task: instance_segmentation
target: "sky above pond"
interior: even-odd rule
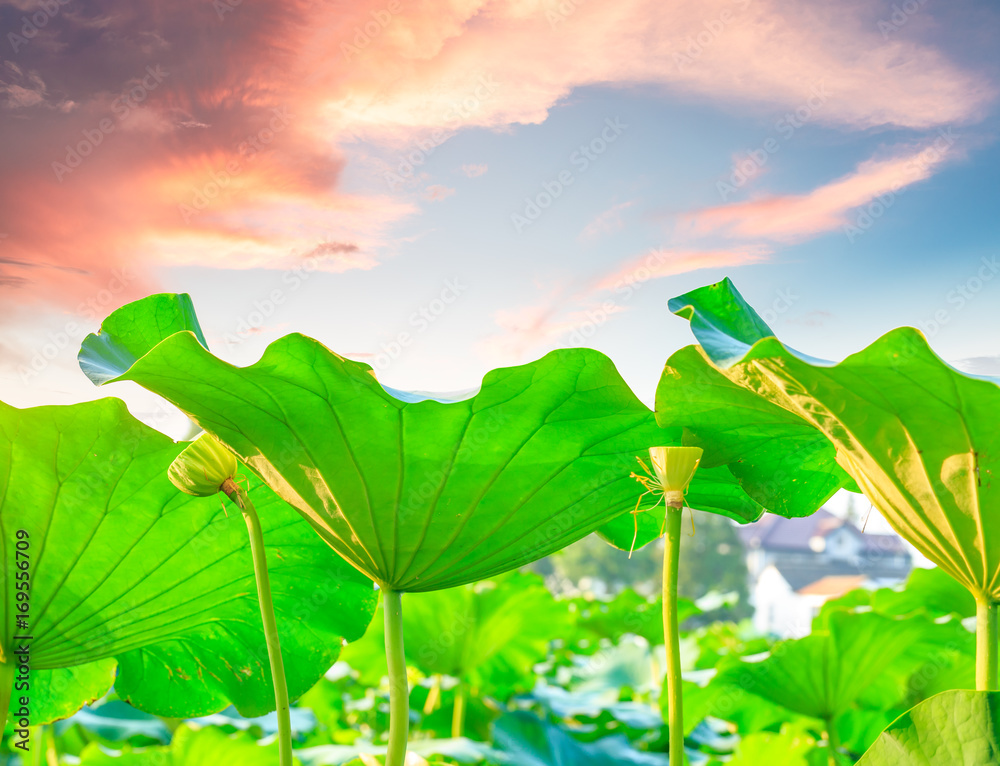
[[[663,360],[691,340],[686,323],[667,312],[668,298],[728,275],[784,341],[815,356],[841,359],[899,324],[921,327],[942,357],[968,371],[1000,374],[1000,248],[998,115],[1000,10],[991,2],[768,2],[764,0],[555,0],[315,2],[18,0],[0,5],[0,398],[19,407],[122,395],[138,416],[176,436],[182,429],[176,414],[127,383],[94,390],[75,365],[78,344],[112,309],[154,291],[190,292],[213,350],[236,364],[250,364],[277,337],[297,330],[374,367],[383,383],[400,389],[450,391],[472,388],[490,368],[531,361],[555,347],[587,345],[608,353],[640,397],[650,403]]]

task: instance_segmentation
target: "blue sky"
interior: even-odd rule
[[[134,84],[144,58],[103,68],[89,43],[72,36],[74,18],[55,18],[45,34],[75,41],[66,54],[95,76],[70,82],[39,40],[12,54],[4,72],[4,170],[15,192],[0,215],[0,282],[3,304],[0,398],[20,407],[123,395],[136,413],[177,436],[184,422],[127,383],[97,392],[75,367],[74,352],[99,315],[152,290],[191,292],[214,351],[238,364],[252,363],[275,338],[296,330],[318,338],[335,351],[375,365],[381,380],[396,388],[445,391],[471,388],[492,367],[529,361],[560,345],[590,345],[610,355],[639,396],[649,403],[668,354],[691,341],[686,324],[665,309],[668,298],[728,275],[786,342],[816,356],[841,359],[899,324],[922,327],[941,356],[972,371],[1000,374],[1000,223],[995,186],[1000,174],[996,91],[1000,13],[992,3],[916,3],[902,25],[885,31],[895,6],[847,4],[833,17],[794,3],[681,3],[673,11],[636,0],[611,11],[588,0],[553,28],[546,17],[553,3],[472,3],[442,11],[433,3],[399,13],[355,61],[330,60],[317,70],[308,53],[320,41],[351,40],[371,9],[350,6],[358,18],[311,19],[292,55],[268,63],[266,74],[235,62],[208,83],[166,59],[173,73],[79,170],[57,183],[49,166],[59,149],[104,113],[109,95]],[[242,163],[227,189],[189,224],[176,211],[231,161]],[[250,159],[236,147],[286,101],[294,118]],[[689,67],[678,62],[707,24],[740,10]],[[253,54],[257,19],[239,28],[235,16],[216,32]],[[131,37],[164,22],[123,12],[115,17]],[[307,63],[317,79],[297,90],[276,88]],[[269,76],[275,85],[256,101],[231,94]],[[386,180],[407,155],[420,161],[409,178]],[[562,189],[530,224],[530,201]],[[130,274],[123,289],[103,293],[117,269]],[[731,189],[733,170],[767,160]],[[187,50],[195,62],[212,48]]]

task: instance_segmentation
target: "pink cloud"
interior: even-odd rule
[[[694,235],[721,234],[730,237],[762,238],[787,242],[801,241],[848,224],[848,213],[879,198],[886,199],[913,184],[928,178],[944,163],[955,156],[954,137],[943,130],[938,138],[919,149],[908,148],[898,149],[889,158],[868,160],[859,164],[853,172],[804,194],[762,197],[748,201],[702,209],[687,216],[683,222]]]
[[[628,310],[628,303],[649,281],[708,268],[737,267],[765,261],[772,251],[762,244],[743,247],[708,251],[661,249],[623,262],[619,267],[593,280],[584,288],[568,295],[560,288],[553,289],[536,304],[513,307],[496,312],[493,319],[499,331],[482,340],[478,348],[491,363],[502,364],[518,363],[560,344],[585,345],[613,316]]]
[[[872,8],[860,1],[825,5],[799,0],[629,0],[570,4],[553,19],[550,4],[533,0],[417,0],[393,6],[383,0],[309,2],[293,0],[232,4],[179,0],[139,3],[105,0],[99,21],[64,10],[18,51],[15,66],[6,66],[0,104],[0,174],[19,181],[0,190],[0,227],[9,235],[0,269],[0,288],[12,303],[59,302],[68,307],[100,291],[124,265],[137,274],[117,300],[124,301],[154,287],[157,266],[196,263],[226,268],[287,268],[323,241],[351,242],[358,250],[328,254],[325,269],[370,268],[395,246],[390,227],[419,209],[391,195],[347,194],[340,179],[357,136],[411,150],[430,137],[434,146],[463,127],[542,122],[553,106],[579,86],[653,84],[673,93],[743,107],[796,110],[824,92],[816,121],[853,128],[892,125],[920,128],[975,120],[995,94],[986,77],[954,63],[933,45],[900,36],[882,40]],[[781,222],[781,203],[760,203],[762,236],[794,235],[795,221]],[[811,227],[826,225],[849,200],[813,205]],[[707,211],[738,233],[755,229],[737,214]],[[88,140],[87,156],[68,174],[55,168]],[[272,123],[278,112],[290,115],[279,131]],[[852,197],[850,183],[830,196]]]
[[[922,128],[977,119],[996,93],[987,76],[963,69],[931,44],[901,37],[885,40],[877,27],[879,8],[853,0],[832,5],[796,0],[681,0],[669,4],[648,0],[575,4],[555,22],[546,3],[513,1],[409,4],[364,53],[367,66],[347,75],[342,91],[329,95],[329,115],[344,130],[387,140],[423,130],[456,129],[464,125],[499,127],[514,123],[538,123],[545,119],[550,108],[579,86],[651,83],[694,97],[792,112],[820,102],[811,118],[821,123],[859,128],[888,125]]]
[[[426,199],[433,201],[440,201],[445,199],[455,193],[455,189],[437,184],[426,187],[424,195]]]
[[[691,272],[707,268],[737,267],[766,261],[773,251],[768,247],[760,244],[726,249],[706,250],[660,249],[624,263],[617,269],[601,277],[593,286],[594,291],[615,291],[624,287],[637,285],[647,281]]]

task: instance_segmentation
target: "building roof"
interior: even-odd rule
[[[862,587],[869,579],[866,575],[859,574],[855,575],[838,575],[826,576],[797,590],[800,595],[810,595],[825,596],[833,598],[838,597],[849,591]]]
[[[848,520],[842,519],[821,508],[810,516],[790,519],[767,513],[758,521],[738,528],[738,535],[747,549],[760,548],[772,551],[813,552],[810,542],[814,537],[824,539],[837,529],[846,528],[859,537],[864,544],[866,552],[874,554],[892,555],[905,553],[906,549],[901,539],[895,535],[864,533]]]
[[[884,565],[880,562],[863,560],[858,562],[832,560],[816,556],[807,561],[788,562],[779,560],[768,565],[777,570],[794,591],[800,591],[810,585],[827,578],[852,577],[875,581],[900,580],[910,569],[909,562],[905,567]]]

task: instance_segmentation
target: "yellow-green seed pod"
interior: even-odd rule
[[[666,446],[649,448],[653,469],[664,491],[664,499],[668,506],[679,506],[683,504],[684,494],[693,477],[704,451],[697,447]]]
[[[181,452],[174,460],[168,470],[168,478],[181,491],[194,496],[210,496],[218,493],[225,481],[233,478],[239,468],[234,455],[228,450],[212,435],[204,433]]]

